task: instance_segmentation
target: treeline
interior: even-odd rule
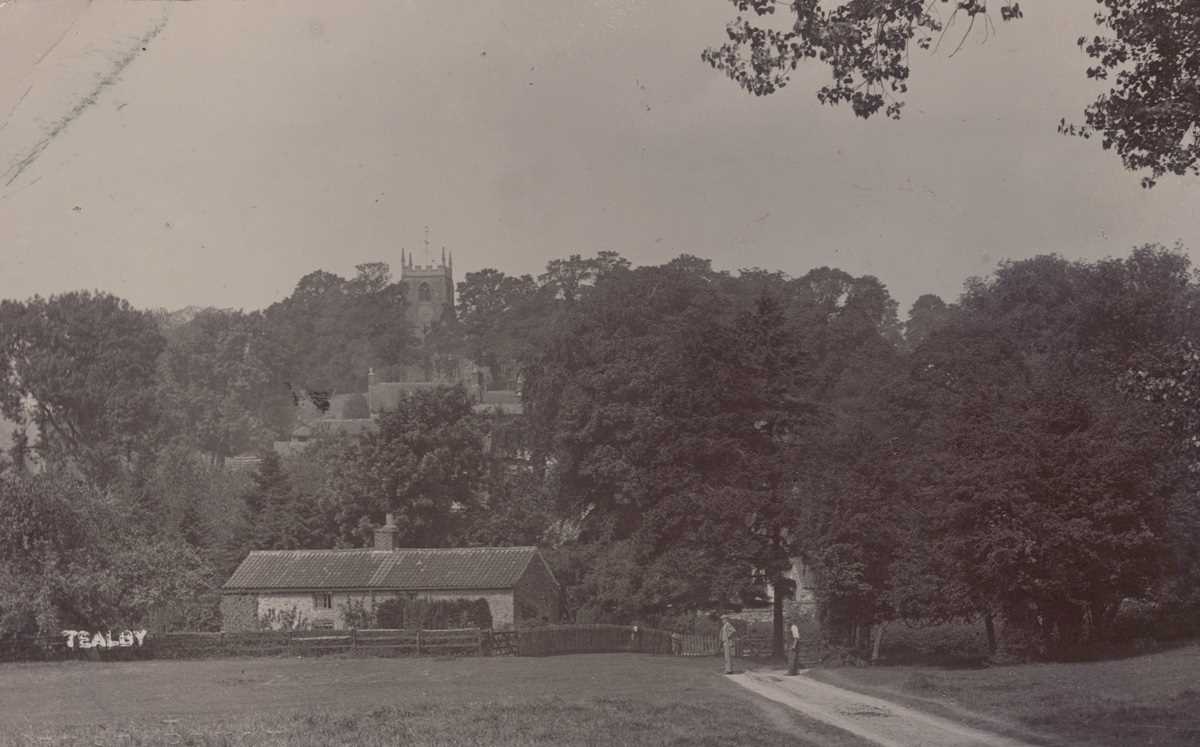
[[[522,426],[475,413],[464,391],[455,388],[419,395],[403,410],[380,418],[378,431],[355,438],[321,437],[301,456],[280,460],[271,449],[273,440],[289,438],[303,399],[320,406],[332,393],[365,391],[367,370],[374,368],[383,376],[479,345],[492,312],[488,271],[463,282],[462,323],[452,316],[420,345],[405,321],[403,285],[392,281],[385,264],[367,264],[350,280],[320,271],[303,276],[292,295],[261,312],[191,309],[171,314],[139,310],[109,294],[82,291],[24,301],[0,300],[0,413],[18,428],[0,458],[0,511],[23,512],[30,495],[61,494],[76,519],[42,511],[16,526],[0,557],[0,634],[52,634],[62,625],[86,626],[108,621],[198,629],[216,627],[218,587],[250,549],[361,546],[386,511],[397,513],[406,545],[535,544],[553,520],[528,472],[507,456],[520,450]],[[502,335],[490,341],[497,376],[514,383],[517,371]],[[252,475],[225,469],[227,458],[244,453],[262,454],[262,466]],[[542,282],[526,279],[538,298],[551,298],[556,262]],[[71,527],[96,514],[106,521],[79,535]]]
[[[1003,620],[1010,635],[1026,635],[1042,652],[1057,653],[1108,637],[1123,599],[1153,600],[1163,610],[1197,610],[1200,602],[1200,516],[1197,483],[1200,449],[1199,285],[1184,252],[1147,246],[1124,258],[1085,264],[1048,256],[1002,264],[989,279],[972,279],[955,302],[922,296],[901,325],[893,302],[879,282],[823,268],[796,279],[765,271],[714,272],[706,261],[685,257],[660,267],[607,270],[548,322],[525,369],[528,422],[561,516],[578,518],[578,532],[559,576],[570,584],[574,608],[600,620],[645,617],[758,602],[768,584],[786,593],[787,557],[800,555],[815,572],[826,632],[839,637],[892,621]]]
[[[615,258],[559,262],[554,283],[517,281],[491,273],[486,332],[473,338],[484,356],[498,340],[521,361],[531,463],[557,518],[556,567],[578,618],[587,621],[672,620],[693,612],[762,602],[769,585],[786,594],[788,557],[799,556],[815,571],[826,630],[846,637],[888,620],[914,621],[1003,620],[1009,636],[1028,635],[1042,652],[1057,652],[1108,637],[1123,599],[1152,600],[1160,610],[1196,610],[1200,551],[1196,475],[1200,446],[1197,281],[1185,253],[1148,245],[1123,258],[1086,264],[1049,256],[1002,264],[990,278],[969,280],[959,299],[919,298],[902,323],[895,303],[877,280],[822,267],[796,279],[768,271],[716,272],[707,261],[686,256],[659,267],[632,268]]]
[[[156,605],[191,615],[180,626],[214,625],[214,590],[249,549],[362,546],[385,512],[394,512],[407,545],[542,544],[566,590],[576,621],[681,624],[696,612],[763,603],[769,586],[788,594],[784,572],[796,555],[815,571],[826,631],[841,637],[887,621],[1003,620],[1005,635],[1028,634],[1048,653],[1107,637],[1123,599],[1151,601],[1164,611],[1200,609],[1200,514],[1196,482],[1200,453],[1200,286],[1184,252],[1147,245],[1122,258],[1088,263],[1048,256],[1002,264],[989,278],[969,280],[959,299],[919,298],[904,318],[880,281],[822,267],[797,278],[761,269],[719,273],[705,260],[685,255],[665,265],[635,268],[614,253],[554,260],[538,278],[482,270],[459,283],[457,314],[419,344],[403,323],[404,294],[382,265],[363,265],[353,280],[312,272],[290,297],[260,313],[205,311],[181,322],[133,309],[111,295],[81,293],[0,305],[0,408],[36,423],[36,443],[15,443],[0,488],[0,509],[74,480],[70,504],[121,517],[115,530],[95,529],[82,546],[101,547],[70,562],[107,573],[106,588],[143,588],[141,615]],[[278,458],[265,446],[290,432],[297,397],[313,392],[363,391],[365,370],[412,365],[449,351],[487,365],[499,385],[521,388],[526,415],[518,421],[477,414],[462,389],[422,393],[360,436],[319,435],[299,457]],[[33,589],[30,573],[82,545],[59,539],[52,516],[40,514],[12,538],[0,577],[0,631],[44,629],[96,613],[73,603],[81,589],[62,578]],[[221,458],[256,449],[266,453],[258,472],[243,476],[220,469]],[[145,574],[135,560],[158,542],[174,547],[174,561]],[[31,451],[46,471],[32,479],[20,467]],[[116,606],[108,613],[128,623],[134,608]],[[166,599],[208,599],[189,608]],[[36,610],[16,599],[43,599]]]

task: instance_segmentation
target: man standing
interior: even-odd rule
[[[800,632],[797,624],[793,622],[790,627],[790,632],[791,638],[788,655],[788,675],[796,675],[798,672],[798,660],[800,641]]]
[[[728,675],[733,673],[733,659],[736,653],[736,645],[737,631],[728,617],[725,617],[720,633],[720,640],[723,648],[725,665],[725,669],[724,673]]]

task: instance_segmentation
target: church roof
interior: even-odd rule
[[[393,550],[352,549],[348,550],[315,550],[251,551],[223,587],[224,592],[337,590],[346,589],[391,591],[505,589],[513,588],[531,562],[542,562],[535,546],[517,547],[443,548],[416,548]]]
[[[398,410],[403,399],[417,391],[430,391],[448,385],[440,382],[380,382],[371,386],[369,394],[371,412],[379,412]]]

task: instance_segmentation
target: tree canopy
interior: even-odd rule
[[[103,484],[115,478],[120,470],[148,450],[159,429],[162,410],[155,393],[157,360],[166,345],[151,314],[133,309],[126,301],[104,293],[73,292],[47,298],[35,297],[26,302],[0,301],[0,413],[19,423],[31,418],[39,435],[33,448],[44,460],[67,463]]]
[[[4,412],[29,413],[42,432],[40,464],[8,466],[0,477],[0,508],[18,519],[0,545],[0,634],[43,632],[64,621],[141,621],[166,608],[174,625],[215,626],[215,588],[251,549],[370,546],[372,528],[392,512],[406,545],[543,544],[576,620],[687,624],[696,615],[774,601],[779,631],[792,558],[809,568],[827,635],[854,641],[865,627],[893,621],[993,620],[1036,634],[1044,651],[1061,653],[1109,634],[1122,599],[1153,600],[1167,609],[1200,609],[1200,421],[1197,417],[1200,284],[1185,251],[1147,245],[1119,258],[1076,263],[1053,255],[1002,263],[989,277],[969,279],[955,300],[921,295],[904,318],[881,281],[822,266],[797,277],[758,268],[725,273],[688,254],[661,265],[635,267],[614,253],[554,260],[537,279],[484,269],[463,281],[461,317],[417,343],[353,319],[394,308],[394,289],[381,266],[364,266],[355,282],[315,273],[270,314],[209,310],[171,321],[145,314],[110,296],[81,293],[0,306]],[[312,382],[332,371],[320,355],[356,350],[367,361],[436,359],[445,349],[466,355],[521,388],[524,415],[479,412],[465,389],[447,386],[416,392],[352,436],[317,427],[302,452],[280,458],[267,444],[291,425],[274,414],[293,407],[287,378],[312,362]],[[264,452],[256,472],[236,472],[221,461],[247,448]]]
[[[910,51],[952,47],[954,56],[973,31],[993,28],[992,9],[982,0],[849,0],[730,0],[740,14],[727,26],[727,42],[704,51],[701,58],[755,95],[770,95],[785,86],[799,65],[816,62],[828,65],[832,80],[816,92],[822,104],[848,104],[857,116],[869,117],[882,111],[890,118],[900,118],[911,79]],[[1087,77],[1112,84],[1084,109],[1082,122],[1060,121],[1060,132],[1099,139],[1104,149],[1114,149],[1129,170],[1147,170],[1142,185],[1151,186],[1165,174],[1200,173],[1200,137],[1196,136],[1200,115],[1200,11],[1191,0],[1097,0],[1096,34],[1081,33],[1076,42],[1093,63],[1086,70]],[[1004,0],[998,7],[1001,23],[1024,18],[1024,10],[1016,0]],[[787,22],[776,22],[776,14],[788,14]]]

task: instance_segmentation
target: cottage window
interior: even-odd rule
[[[314,595],[314,600],[313,604],[315,609],[332,609],[332,593],[319,593]]]

